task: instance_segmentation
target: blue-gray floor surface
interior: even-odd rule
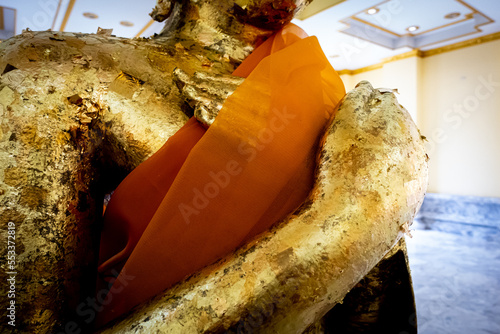
[[[417,229],[412,231],[413,238],[406,238],[417,309],[418,329],[419,334],[482,334],[491,333],[500,334],[500,239],[497,233],[489,234],[487,230],[477,235],[457,234],[443,231]]]

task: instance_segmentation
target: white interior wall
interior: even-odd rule
[[[430,174],[429,191],[465,195],[500,197],[500,40],[429,57],[424,59],[422,87],[422,106],[419,112],[422,116],[421,130],[429,138]]]

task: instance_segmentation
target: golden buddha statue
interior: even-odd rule
[[[15,278],[15,329],[25,332],[52,333],[90,332],[93,320],[82,316],[83,305],[99,312],[100,306],[95,304],[95,282],[104,196],[111,191],[133,170],[155,152],[185,124],[191,114],[208,127],[213,122],[221,105],[243,80],[230,75],[256,47],[288,23],[310,0],[280,0],[160,1],[152,14],[155,19],[166,20],[164,31],[152,38],[118,39],[105,30],[92,34],[26,31],[0,44],[0,116],[0,205],[2,229],[15,231],[15,243],[3,242],[0,250],[3,255],[14,248],[15,264],[2,263],[1,279]],[[342,100],[335,117],[321,141],[314,189],[305,203],[295,212],[233,253],[184,280],[102,329],[104,333],[161,331],[167,333],[263,332],[300,333],[315,326],[362,279],[374,281],[391,276],[375,265],[400,256],[404,249],[402,238],[422,202],[427,182],[427,160],[420,135],[410,116],[397,102],[393,94],[373,89],[368,82],[362,82]],[[2,293],[0,305],[10,305],[12,298]],[[2,332],[14,329],[3,321]]]

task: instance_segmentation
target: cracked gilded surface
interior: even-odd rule
[[[178,52],[175,45],[165,45],[153,40],[130,40],[98,35],[29,31],[0,44],[0,69],[6,69],[0,80],[0,220],[2,232],[6,230],[8,221],[16,224],[18,273],[17,278],[18,330],[49,332],[62,326],[61,319],[70,319],[80,301],[92,293],[98,244],[101,205],[104,192],[111,189],[131,170],[155,151],[184,124],[187,118],[182,112],[179,92],[172,80],[172,71],[177,65],[190,72],[202,70],[209,73],[231,73],[235,65],[222,56],[193,45],[191,53]],[[2,261],[1,279],[5,280],[6,261]],[[6,292],[0,295],[0,304],[7,305]],[[6,243],[1,242],[0,253],[6,254]]]
[[[254,27],[236,19],[233,12],[235,1],[184,1],[173,1],[170,9],[164,8],[163,14],[168,17],[162,35],[152,39],[127,39],[112,37],[109,31],[101,30],[96,34],[88,34],[27,31],[0,44],[0,223],[2,241],[6,241],[7,224],[12,221],[16,226],[17,275],[16,280],[16,331],[35,333],[60,332],[73,319],[85,329],[77,310],[85,298],[93,294],[103,195],[114,187],[137,165],[160,148],[163,143],[184,124],[187,118],[181,109],[183,101],[172,79],[172,70],[177,66],[191,76],[196,72],[211,74],[229,74],[253,50],[254,46],[272,34],[274,29]],[[282,0],[261,0],[269,19],[285,23],[281,18],[295,12],[307,2],[302,0],[286,1],[287,6],[269,7],[269,3],[278,3]],[[7,304],[6,285],[2,285],[0,304]],[[6,262],[2,261],[0,279],[6,281]],[[0,253],[5,255],[7,242],[0,242]],[[6,322],[1,322],[0,331],[10,332]],[[252,5],[257,8],[259,1],[253,1]]]
[[[338,302],[391,250],[408,228],[423,199],[427,183],[427,158],[421,136],[406,110],[401,107],[392,93],[383,93],[373,89],[368,82],[362,82],[343,99],[336,116],[325,135],[320,154],[315,188],[309,199],[298,211],[233,254],[195,274],[149,302],[135,309],[133,313],[101,333],[198,333],[238,332],[281,333],[302,333],[308,326],[317,321]]]

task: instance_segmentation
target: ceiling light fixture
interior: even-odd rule
[[[127,27],[131,27],[134,26],[134,23],[133,23],[129,21],[121,21],[120,24]]]
[[[460,16],[460,13],[458,12],[454,12],[450,13],[444,16],[444,18],[448,19],[452,19],[456,18]]]
[[[406,30],[410,32],[410,33],[413,32],[417,31],[419,28],[419,26],[413,25],[414,26],[409,26]]]
[[[369,15],[373,15],[379,12],[379,9],[374,7],[372,8],[370,8],[365,12]]]
[[[83,16],[87,18],[93,19],[97,19],[98,17],[98,15],[94,13],[89,12],[85,12],[84,14],[83,12]]]

